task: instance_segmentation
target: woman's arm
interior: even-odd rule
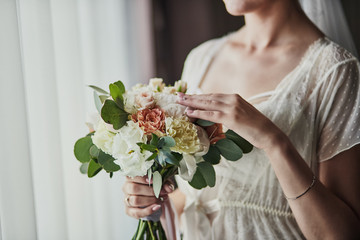
[[[187,113],[189,117],[199,118],[223,124],[239,134],[250,142],[256,147],[264,150],[269,158],[276,175],[286,196],[293,197],[300,195],[312,184],[313,173],[294,147],[289,139],[278,127],[251,105],[244,100],[239,95],[233,94],[184,95],[180,94],[179,103],[191,107]],[[304,235],[309,239],[353,239],[360,237],[360,221],[358,217],[360,213],[360,201],[355,200],[359,199],[360,189],[360,164],[358,159],[360,155],[359,147],[354,147],[349,150],[320,165],[319,178],[313,188],[303,196],[296,200],[289,200],[289,204]]]

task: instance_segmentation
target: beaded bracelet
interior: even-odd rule
[[[301,194],[295,197],[287,197],[285,194],[285,198],[288,200],[295,200],[301,197],[307,193],[315,184],[316,182],[316,178],[314,174],[311,185]]]

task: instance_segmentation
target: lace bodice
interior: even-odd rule
[[[321,38],[310,46],[299,65],[282,80],[275,90],[269,93],[266,100],[253,105],[287,134],[298,151],[313,171],[317,172],[319,162],[328,160],[337,154],[360,143],[360,124],[359,115],[360,109],[359,64],[358,60],[345,50],[327,38]],[[178,179],[179,188],[186,194],[186,202],[181,222],[184,239],[298,239],[304,238],[297,224],[267,157],[262,150],[255,149],[251,152],[235,163],[223,160],[215,168],[217,176],[217,182],[215,187],[196,190],[190,187],[187,182]],[[188,81],[190,93],[201,93],[198,85],[214,55],[226,41],[227,36],[219,39],[211,40],[192,50],[185,63],[182,79]],[[262,97],[261,93],[250,100]]]

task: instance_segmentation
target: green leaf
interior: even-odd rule
[[[101,116],[103,120],[107,123],[112,124],[114,129],[117,130],[124,126],[126,122],[128,119],[128,113],[127,113],[123,110],[119,108],[115,102],[111,100],[106,100],[102,108],[101,112]]]
[[[94,91],[93,93],[95,106],[99,113],[101,112],[102,104],[102,103],[97,93]]]
[[[231,130],[228,130],[225,134],[226,137],[231,140],[236,144],[242,149],[243,153],[248,153],[252,151],[253,147],[253,145],[246,140],[240,136],[235,132]]]
[[[109,97],[109,95],[99,95],[99,98],[102,104],[106,101],[104,100],[107,100]]]
[[[149,144],[143,144],[145,143],[141,144],[140,148],[144,150],[146,150],[152,152],[156,151],[157,149],[157,147],[153,145]]]
[[[123,94],[125,93],[125,87],[123,83],[119,80],[120,81],[118,81],[113,84],[117,85],[120,90],[120,93]]]
[[[100,93],[109,95],[110,94],[106,91],[96,86],[92,85],[88,85],[89,87],[96,91]]]
[[[208,186],[213,187],[215,186],[216,178],[216,176],[214,168],[211,163],[205,162],[201,162],[197,164],[198,168]]]
[[[152,171],[150,167],[148,170],[147,177],[149,181],[149,187],[151,182],[152,176]]]
[[[158,198],[161,190],[162,184],[162,178],[161,174],[157,171],[156,170],[153,174],[153,187],[154,193],[156,197],[157,198]]]
[[[194,175],[192,180],[189,183],[190,185],[196,189],[201,189],[207,186],[207,184],[198,167]]]
[[[154,152],[151,156],[146,159],[146,161],[148,161],[152,160],[156,158],[158,154],[157,152]]]
[[[220,152],[216,146],[210,145],[209,150],[204,156],[202,156],[205,161],[210,163],[214,165],[219,163],[221,158],[220,153]]]
[[[91,146],[89,152],[91,157],[94,158],[98,158],[99,152],[100,154],[100,149],[97,148],[96,145],[92,145],[94,146]]]
[[[90,136],[86,136],[86,137],[81,138],[75,143],[74,148],[74,152],[76,159],[83,163],[88,162],[89,162],[91,158],[90,153],[89,151],[92,145],[93,145],[92,140]]]
[[[196,123],[200,126],[204,127],[211,126],[216,123],[209,121],[201,119],[197,119]]]
[[[175,146],[176,144],[175,140],[172,137],[168,136],[163,136],[165,137],[161,137],[158,143],[158,148],[170,148]]]
[[[241,158],[243,154],[243,153],[240,147],[233,142],[232,140],[225,138],[226,139],[222,139],[217,142],[216,141],[215,147],[217,147],[223,157],[231,161],[235,161]]]
[[[113,172],[110,172],[109,175],[110,178],[114,177],[113,176]]]
[[[120,89],[117,85],[113,84],[111,84],[109,85],[110,93],[113,99],[120,109],[124,109],[123,97]]]
[[[111,155],[107,154],[102,151],[101,150],[98,156],[98,163],[103,167],[106,172],[114,172],[120,170],[120,166],[114,163],[114,159],[115,160]]]
[[[88,172],[89,162],[84,162],[86,163],[82,163],[80,167],[80,171],[82,174],[86,174]]]
[[[183,159],[183,155],[179,153],[175,152],[171,152],[171,153],[177,160],[179,162]]]
[[[87,173],[89,178],[91,178],[95,176],[96,174],[102,170],[102,167],[92,159],[89,163],[88,170],[88,172]]]
[[[158,144],[159,138],[156,134],[152,133],[152,137],[150,143],[152,145],[157,146]]]

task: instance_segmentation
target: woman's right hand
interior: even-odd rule
[[[153,187],[149,183],[147,176],[141,177],[135,177],[133,178],[127,177],[125,182],[123,186],[123,190],[125,198],[125,208],[127,215],[138,219],[146,217],[157,211],[161,208],[165,201],[168,201],[168,194],[174,191],[174,186],[172,183],[168,182],[164,184],[160,194],[159,198],[156,198],[154,194]]]

